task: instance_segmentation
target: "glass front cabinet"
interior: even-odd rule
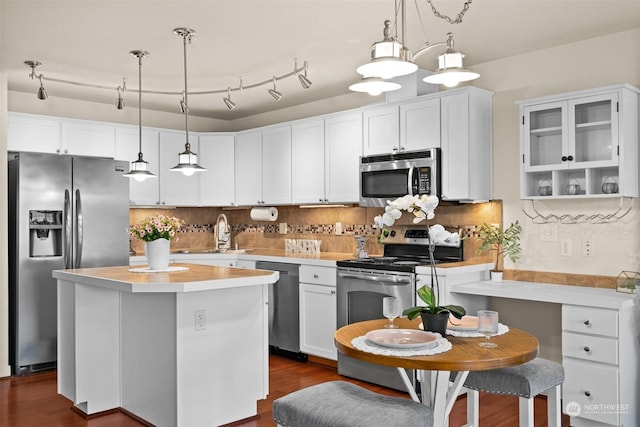
[[[639,132],[638,128],[639,90],[629,85],[618,85],[609,87],[557,95],[518,102],[520,110],[521,168],[521,199],[546,198],[601,197],[638,197],[640,185],[638,170],[640,152],[638,148]]]

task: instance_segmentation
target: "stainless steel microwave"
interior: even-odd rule
[[[393,200],[408,194],[415,195],[431,195],[440,196],[440,148],[381,155],[365,156],[360,157],[360,192],[359,205],[367,207],[383,207],[387,205],[387,200]]]

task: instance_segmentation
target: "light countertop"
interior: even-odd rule
[[[154,273],[143,273],[131,272],[132,266],[124,266],[57,270],[53,270],[53,277],[60,280],[102,287],[135,293],[141,292],[160,293],[177,293],[212,290],[246,286],[262,285],[276,282],[279,278],[278,272],[227,267],[210,266],[195,264],[174,264],[170,266],[188,267],[186,271]]]
[[[606,289],[576,286],[538,283],[534,282],[512,281],[493,282],[489,281],[478,282],[451,286],[450,291],[454,293],[485,296],[554,303],[603,308],[620,309],[638,305],[638,299],[635,294],[620,293],[612,289]]]

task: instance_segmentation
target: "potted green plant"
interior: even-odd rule
[[[478,230],[479,239],[483,242],[477,252],[480,254],[489,251],[495,251],[495,260],[494,267],[491,271],[491,280],[497,282],[502,281],[503,270],[500,263],[507,255],[514,264],[519,259],[521,250],[520,243],[520,234],[522,229],[518,222],[516,221],[503,230],[498,225],[483,223]]]
[[[387,227],[393,225],[396,219],[400,218],[404,209],[414,215],[413,223],[419,223],[426,220],[429,233],[429,253],[431,272],[431,282],[417,290],[418,297],[426,304],[405,309],[403,313],[410,321],[421,315],[424,331],[439,332],[444,338],[450,314],[459,319],[467,313],[463,307],[455,305],[439,305],[439,287],[438,278],[435,271],[435,264],[433,254],[436,244],[442,242],[453,243],[460,240],[458,233],[450,233],[442,225],[436,224],[429,228],[428,220],[434,218],[434,211],[440,200],[435,196],[415,196],[407,195],[389,202],[385,209],[385,213],[374,218],[374,227],[380,229],[379,241],[383,241],[388,234]]]

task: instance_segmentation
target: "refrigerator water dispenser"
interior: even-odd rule
[[[62,233],[63,229],[62,218],[62,211],[38,210],[29,210],[29,233],[30,237],[29,252],[29,257],[41,257],[62,256],[62,244],[63,238]]]

